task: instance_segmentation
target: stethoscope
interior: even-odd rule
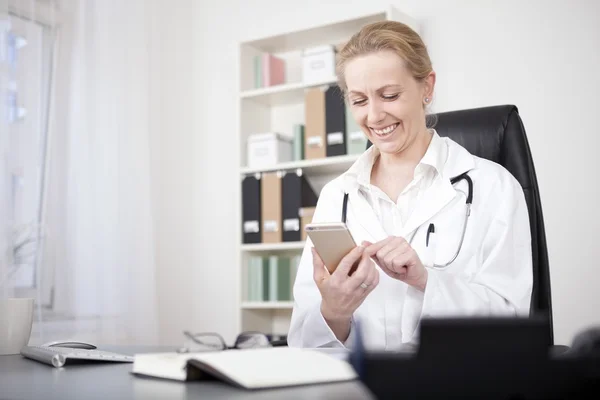
[[[443,269],[447,267],[455,261],[461,251],[466,231],[468,220],[470,215],[473,196],[473,182],[466,172],[451,179],[450,182],[453,186],[464,179],[468,185],[468,194],[466,198],[466,204],[464,222],[459,245],[454,255],[448,262],[441,264],[433,264],[433,267],[439,269]],[[344,193],[342,212],[342,222],[346,223],[347,207],[349,192]],[[426,247],[430,246],[429,245],[430,234],[435,232],[435,225],[430,222],[426,236]],[[413,240],[421,227],[418,227],[408,242],[412,245]]]

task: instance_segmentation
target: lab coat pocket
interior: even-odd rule
[[[432,219],[433,231],[430,235],[428,249],[428,267],[434,264],[443,266],[452,260],[456,256],[453,262],[444,268],[448,269],[454,269],[458,265],[464,264],[464,262],[470,258],[474,247],[469,245],[469,227],[468,223],[463,241],[463,228],[466,221],[466,208],[464,200],[454,201],[442,212]],[[460,253],[456,254],[460,247]]]
[[[431,244],[433,244],[434,234],[432,233],[429,234],[429,241],[427,241],[427,230],[423,227],[417,231],[412,239],[411,244],[412,248],[414,249],[423,265],[427,267],[431,267],[435,260],[435,247]]]
[[[424,248],[423,253],[423,257],[421,260],[424,266],[428,267],[432,267],[434,263],[436,258],[435,249],[435,234],[430,232],[429,237],[429,244]]]

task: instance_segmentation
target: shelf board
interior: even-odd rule
[[[387,13],[386,9],[379,12],[375,12],[371,14],[354,16],[347,19],[334,21],[320,25],[316,25],[302,30],[291,30],[278,35],[260,38],[243,42],[242,45],[247,45],[262,51],[274,53],[298,50],[308,47],[323,44],[324,42],[333,43],[347,40],[363,26],[369,23],[386,19]]]
[[[309,88],[334,84],[338,83],[336,77],[332,77],[322,81],[307,84],[302,82],[297,82],[282,84],[274,86],[243,91],[241,92],[240,96],[242,100],[251,100],[268,106],[296,104],[304,102],[304,91]]]
[[[301,250],[304,248],[305,243],[303,240],[298,242],[292,242],[270,243],[242,244],[242,251],[251,252],[259,252],[278,251]]]
[[[294,304],[293,300],[288,302],[283,301],[279,302],[272,302],[268,301],[262,302],[242,302],[242,309],[266,309],[264,310],[271,309],[292,309]]]
[[[270,167],[253,168],[245,167],[241,168],[240,173],[244,175],[263,172],[286,170],[295,170],[299,168],[308,174],[339,174],[346,171],[358,158],[361,154],[350,154],[352,155],[334,156],[318,159],[314,159],[295,161],[277,164]]]

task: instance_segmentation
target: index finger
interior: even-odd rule
[[[365,254],[369,255],[370,257],[377,253],[377,252],[395,238],[392,236],[388,236],[387,238],[375,243],[368,246],[365,250]]]

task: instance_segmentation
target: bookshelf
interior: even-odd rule
[[[293,309],[293,302],[275,302],[265,301],[263,302],[242,302],[242,309],[265,309],[269,310],[278,309]]]
[[[242,251],[249,252],[280,252],[295,251],[299,251],[303,249],[305,243],[302,240],[297,242],[268,243],[246,244],[242,244]]]
[[[303,101],[304,97],[304,90],[308,88],[313,87],[331,84],[338,80],[334,77],[329,78],[321,81],[309,84],[305,84],[301,82],[288,83],[270,87],[246,90],[241,92],[240,97],[244,100],[258,102],[267,106],[271,106],[297,104]]]
[[[239,169],[240,181],[246,176],[278,171],[287,172],[301,170],[318,195],[325,184],[348,169],[358,158],[359,154],[348,154],[317,159],[301,159],[259,168],[248,167],[247,150],[248,139],[253,133],[277,132],[290,138],[294,137],[294,125],[305,123],[305,92],[309,89],[334,85],[337,81],[334,75],[305,85],[302,76],[302,51],[306,48],[324,45],[340,46],[363,26],[372,22],[387,20],[401,21],[418,30],[417,21],[390,5],[387,9],[343,19],[293,32],[282,32],[272,36],[247,40],[239,43],[239,87],[238,120]],[[293,306],[293,299],[257,300],[256,277],[249,272],[252,259],[256,263],[256,257],[288,257],[291,261],[290,265],[292,278],[291,287],[295,276],[295,269],[291,265],[302,252],[304,247],[304,241],[243,244],[241,184],[237,194],[236,220],[240,222],[235,246],[238,269],[238,331],[258,330],[266,333],[287,334]],[[285,65],[285,82],[272,86],[256,85],[255,57],[265,53],[269,53],[283,60]]]
[[[245,167],[241,168],[241,174],[244,175],[256,173],[283,170],[292,170],[301,169],[306,173],[312,175],[316,174],[325,175],[339,174],[345,171],[355,162],[358,157],[357,155],[345,155],[341,156],[332,156],[321,159],[309,160],[303,160],[281,163],[270,167],[258,168],[249,168]]]

